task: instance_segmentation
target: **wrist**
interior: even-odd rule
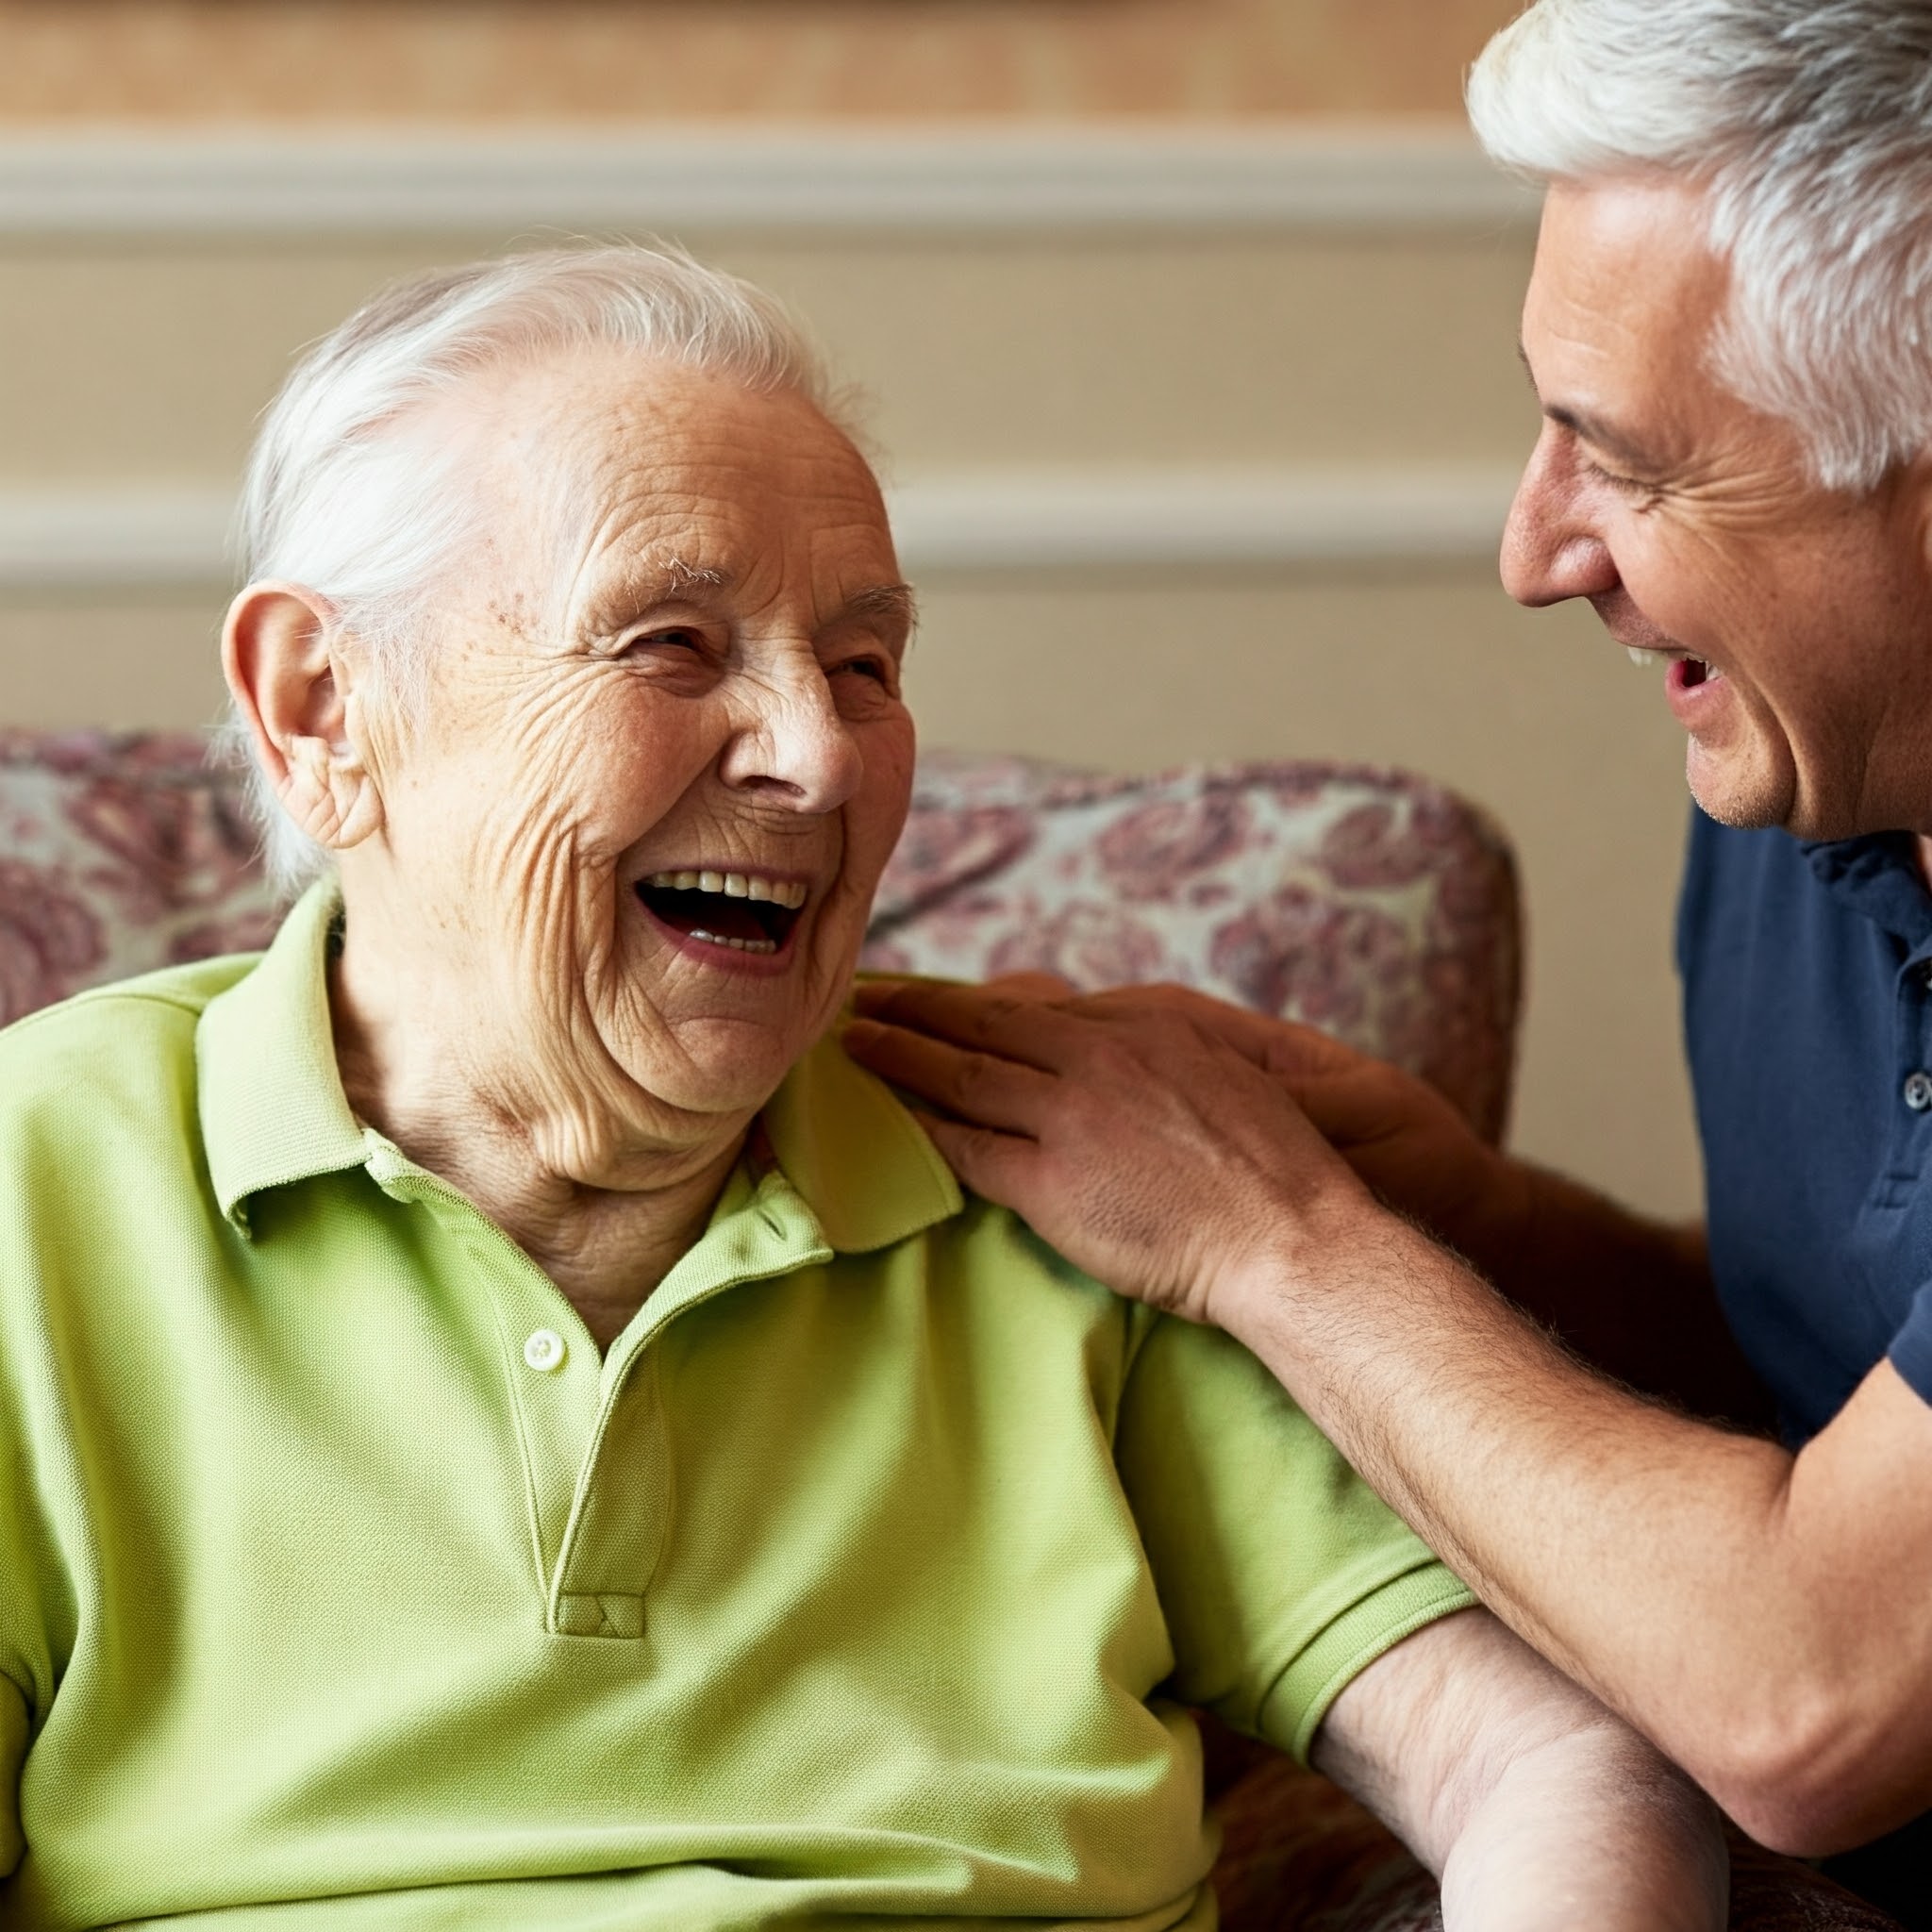
[[[1391,1240],[1427,1240],[1360,1185],[1324,1191],[1314,1198],[1284,1205],[1255,1230],[1256,1238],[1214,1274],[1208,1301],[1210,1321],[1257,1352],[1262,1336],[1314,1310],[1359,1273],[1363,1255],[1387,1249]]]

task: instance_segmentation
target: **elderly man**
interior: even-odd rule
[[[957,1185],[908,1112],[830,1044],[874,892],[906,810],[914,738],[899,685],[910,614],[877,489],[798,341],[763,298],[679,257],[619,250],[519,258],[405,283],[313,352],[266,422],[249,486],[250,583],[229,613],[225,660],[287,879],[312,882],[266,955],[176,969],[45,1011],[0,1042],[0,1920],[22,1930],[124,1925],[587,1928],[1034,1923],[1207,1928],[1213,1919],[1192,1701],[1307,1755],[1378,1807],[1442,1874],[1450,1926],[1707,1931],[1723,1924],[1724,1867],[1709,1807],[1654,1751],[1480,1610],[1227,1338],[1123,1304]]]
[[[1679,930],[1689,1045],[1709,1181],[1707,1228],[1654,1227],[1556,1176],[1490,1154],[1426,1091],[1310,1036],[1180,999],[1128,996],[1039,1012],[908,991],[877,1009],[927,1034],[862,1029],[860,1058],[979,1124],[935,1128],[959,1172],[1105,1280],[1245,1340],[1379,1489],[1509,1624],[1679,1760],[1753,1833],[1787,1850],[1837,1854],[1906,1827],[1932,1804],[1932,4],[1912,0],[1541,0],[1491,45],[1470,87],[1475,127],[1498,158],[1550,184],[1522,345],[1546,420],[1507,527],[1505,580],[1525,604],[1589,597],[1613,639],[1662,668],[1698,806]],[[1693,1422],[1594,1375],[1374,1196],[1424,1221],[1617,1377],[1742,1420],[1754,1404],[1731,1335],[1776,1398],[1786,1446]],[[1918,1926],[1932,1925],[1932,1830],[1924,1824],[1847,1862],[1854,1879]]]

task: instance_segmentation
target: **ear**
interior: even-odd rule
[[[363,758],[356,672],[341,645],[333,605],[302,586],[273,582],[251,585],[240,593],[229,609],[223,635],[223,666],[229,689],[252,737],[255,753],[285,811],[298,827],[331,852],[343,851],[369,837],[383,824],[380,793]]]

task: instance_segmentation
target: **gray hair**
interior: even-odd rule
[[[1710,345],[1712,373],[1742,400],[1790,423],[1804,440],[1815,481],[1828,489],[1863,491],[1932,444],[1932,0],[1539,0],[1492,40],[1469,77],[1468,107],[1478,137],[1495,160],[1533,178],[1585,181],[1660,174],[1681,176],[1707,194],[1709,243],[1731,267],[1730,303]]]
[[[752,286],[666,247],[608,246],[534,252],[413,275],[387,287],[308,352],[265,414],[247,470],[239,520],[245,579],[300,583],[332,606],[335,626],[364,647],[378,689],[408,707],[420,704],[427,681],[423,650],[430,603],[488,509],[483,492],[461,488],[450,441],[408,434],[413,417],[491,368],[562,351],[608,345],[723,376],[757,392],[794,391],[831,415],[833,407],[822,360],[778,303]],[[272,877],[288,893],[327,871],[328,854],[286,816],[259,767],[248,759],[250,796]],[[246,748],[247,736],[233,717],[225,735],[231,750]]]

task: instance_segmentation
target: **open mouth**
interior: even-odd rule
[[[646,908],[661,923],[689,939],[747,954],[769,957],[781,952],[796,924],[808,891],[804,883],[713,870],[675,870],[656,873],[638,882],[635,890]]]
[[[1674,691],[1689,691],[1722,678],[1724,674],[1707,661],[1681,651],[1669,651],[1631,645],[1626,647],[1631,660],[1641,668],[1663,663],[1667,668],[1669,684]]]

